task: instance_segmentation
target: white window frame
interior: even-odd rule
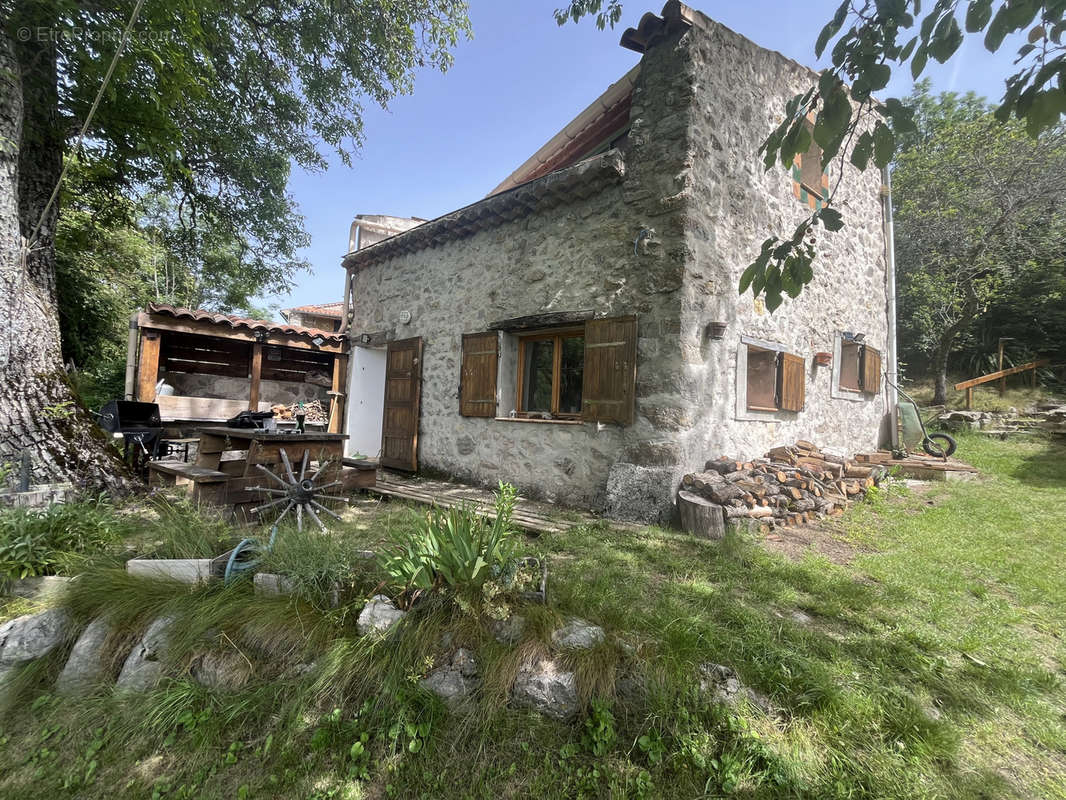
[[[799,413],[781,410],[773,411],[750,410],[747,406],[747,353],[749,345],[779,353],[787,353],[794,352],[789,346],[778,342],[772,342],[747,336],[740,336],[737,352],[735,382],[737,402],[735,419],[739,421],[779,422],[793,418]]]

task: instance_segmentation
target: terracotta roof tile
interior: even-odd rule
[[[150,303],[147,310],[151,313],[167,315],[179,319],[183,318],[196,321],[227,325],[234,329],[243,328],[254,331],[259,330],[290,335],[305,336],[310,339],[319,336],[328,341],[341,344],[344,338],[336,333],[319,329],[296,326],[269,321],[251,319],[238,316],[179,307],[167,304]]]
[[[330,316],[340,318],[344,310],[344,302],[341,301],[326,303],[304,305],[288,309],[289,312],[296,312],[306,314],[325,316]]]

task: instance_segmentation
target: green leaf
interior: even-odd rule
[[[822,224],[828,231],[833,232],[841,230],[844,226],[843,219],[841,212],[834,208],[830,207],[823,207],[819,213],[820,219]]]
[[[876,91],[885,87],[888,83],[891,77],[891,68],[888,64],[882,63],[878,63],[870,66],[865,73],[869,82],[871,90]]]
[[[1006,35],[1010,32],[1010,28],[1006,11],[1008,6],[1004,5],[998,11],[988,27],[986,33],[984,40],[984,45],[989,52],[996,52],[1001,45]]]
[[[845,0],[838,8],[830,22],[825,25],[819,35],[815,47],[815,53],[817,58],[821,57],[825,47],[829,41],[841,28],[847,16],[850,6],[850,0]]]
[[[928,48],[929,54],[940,63],[944,63],[957,51],[963,40],[963,34],[954,16],[950,14],[944,17],[944,21],[937,28],[936,33],[929,43]]]
[[[965,27],[967,32],[974,33],[983,30],[991,18],[992,12],[992,0],[973,0],[969,5],[965,20]]]
[[[876,165],[881,168],[886,167],[891,161],[895,151],[895,137],[890,128],[879,120],[873,132],[874,148],[874,160]]]
[[[873,149],[873,138],[872,133],[868,131],[864,131],[859,137],[851,154],[850,161],[854,166],[860,170],[865,170],[872,155]]]
[[[913,58],[911,62],[911,71],[913,80],[917,80],[923,71],[927,63],[928,51],[925,44],[921,44],[916,50]]]
[[[908,60],[915,48],[919,40],[919,36],[914,36],[904,46],[898,54],[897,61],[901,63]]]

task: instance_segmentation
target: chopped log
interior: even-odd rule
[[[740,469],[724,475],[725,481],[734,482],[746,480],[750,478],[752,474],[750,469]]]
[[[869,476],[873,470],[873,466],[862,465],[857,463],[855,464],[850,464],[845,466],[844,473],[847,478],[865,478]]]
[[[827,453],[822,453],[821,458],[828,463],[842,465],[849,463],[848,458]]]
[[[740,508],[724,507],[725,518],[737,518],[741,517],[758,518],[769,517],[773,515],[772,509],[762,507],[750,508]]]
[[[798,440],[794,443],[796,448],[805,450],[816,453],[820,451],[817,445],[811,442],[804,440]]]
[[[722,506],[716,504],[698,495],[683,490],[678,493],[678,503],[683,530],[700,538],[713,539],[722,539],[725,533],[725,526],[724,515]]]
[[[731,483],[723,482],[722,484],[708,487],[704,495],[716,503],[724,505],[733,500],[739,499],[743,493],[741,490]]]
[[[705,465],[705,471],[715,471],[725,475],[735,472],[741,468],[741,464],[733,460],[723,457],[716,460],[707,461]]]

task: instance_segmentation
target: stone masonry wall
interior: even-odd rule
[[[489,486],[501,478],[539,496],[647,522],[670,522],[679,478],[719,453],[748,457],[800,437],[846,451],[875,446],[884,408],[883,397],[834,399],[829,368],[813,367],[813,352],[831,351],[839,330],[863,331],[873,345],[886,352],[885,260],[878,173],[849,170],[842,195],[847,228],[834,236],[823,235],[815,279],[802,296],[771,315],[736,289],[741,273],[770,233],[790,233],[806,210],[793,195],[790,175],[783,168],[764,172],[756,150],[780,119],[787,99],[815,78],[810,71],[700,16],[692,30],[657,41],[644,55],[633,96],[624,180],[591,196],[354,272],[355,333],[395,329],[397,338],[424,338],[420,465]],[[531,424],[460,417],[458,409],[461,334],[483,331],[491,321],[545,312],[584,309],[606,316],[635,313],[638,318],[637,413],[633,426]],[[801,413],[751,414],[737,408],[738,355],[742,335],[776,343],[808,360],[807,405]],[[703,332],[710,321],[728,322],[725,339],[709,340]],[[498,413],[505,417],[515,401],[502,396]],[[410,324],[400,322],[403,310],[411,313]]]
[[[394,330],[396,338],[421,336],[424,341],[419,458],[421,469],[441,471],[462,479],[491,486],[502,479],[529,493],[581,507],[603,510],[607,504],[608,477],[620,462],[673,463],[675,455],[661,433],[642,417],[633,426],[540,424],[460,417],[458,397],[462,334],[484,331],[492,321],[547,312],[593,310],[597,316],[638,315],[638,397],[651,397],[678,381],[679,294],[685,257],[683,232],[676,204],[669,200],[681,187],[676,178],[686,149],[685,98],[668,86],[681,63],[672,45],[646,61],[636,91],[644,113],[625,153],[625,179],[591,196],[430,248],[399,256],[354,272],[354,332]],[[498,414],[505,417],[515,405],[514,397],[501,397]],[[401,323],[401,312],[411,312],[410,324]],[[635,247],[640,231],[652,231]]]
[[[886,259],[880,172],[872,167],[863,174],[847,163],[836,206],[845,214],[845,229],[832,235],[819,228],[815,277],[802,294],[771,314],[749,294],[737,295],[740,276],[770,234],[789,235],[810,210],[793,195],[790,172],[778,166],[766,172],[756,151],[783,116],[786,101],[818,80],[814,73],[700,15],[687,39],[698,76],[690,141],[693,147],[685,237],[691,252],[681,300],[683,380],[686,389],[672,418],[682,453],[674,479],[721,454],[745,458],[760,456],[770,447],[803,438],[848,453],[876,446],[885,410],[884,395],[848,395],[832,388],[834,368],[813,366],[814,352],[834,352],[840,331],[865,332],[867,342],[880,350],[887,363]],[[806,405],[802,412],[753,413],[738,407],[738,364],[743,336],[780,344],[807,361]],[[704,330],[711,320],[728,323],[724,339],[710,341]],[[830,166],[830,181],[837,180],[840,161]]]

